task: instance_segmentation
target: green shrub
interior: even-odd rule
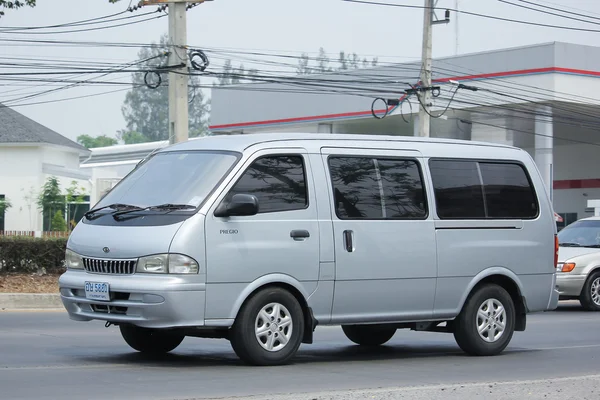
[[[36,238],[21,236],[0,236],[0,274],[15,273],[44,273],[55,274],[65,272],[65,253],[67,238]]]

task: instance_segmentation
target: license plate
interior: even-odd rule
[[[86,298],[92,300],[106,301],[110,301],[110,292],[108,283],[98,282],[85,282],[85,290]]]

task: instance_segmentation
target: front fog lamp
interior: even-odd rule
[[[162,254],[144,257],[143,257],[138,260],[137,272],[146,273],[151,273],[164,274],[168,273],[173,274],[197,274],[199,270],[199,267],[197,262],[191,258],[184,255],[176,254]]]
[[[83,260],[81,256],[76,253],[72,251],[67,249],[65,253],[65,257],[66,267],[69,269],[82,269],[84,268],[83,264]]]

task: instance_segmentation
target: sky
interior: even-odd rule
[[[227,57],[237,66],[242,61],[246,67],[262,69],[275,68],[264,62],[254,65],[239,51],[251,51],[295,56],[305,52],[315,56],[321,46],[334,59],[341,50],[369,58],[378,57],[380,63],[411,61],[421,58],[423,10],[417,9],[375,6],[344,2],[340,0],[306,0],[300,1],[272,0],[214,0],[188,10],[188,44],[192,47],[233,51],[227,56],[220,55],[211,60],[210,68],[217,72]],[[53,25],[89,19],[114,14],[127,8],[129,0],[111,4],[106,0],[38,0],[38,7],[9,10],[0,19],[0,59],[16,58],[83,61],[93,63],[124,63],[136,61],[139,47],[66,46],[47,43],[31,43],[15,42],[11,39],[136,43],[156,42],[168,29],[168,17],[114,28],[83,32],[57,33],[61,30],[80,30],[91,26],[53,29],[50,34],[32,34],[32,30],[9,31],[13,27],[29,27]],[[80,134],[116,136],[117,131],[126,128],[121,109],[126,92],[124,87],[84,85],[27,99],[20,98],[54,88],[26,83],[24,87],[0,79],[0,102],[5,102],[19,112],[73,140]],[[520,24],[452,13],[450,23],[433,27],[433,57],[441,57],[558,41],[589,45],[598,45],[600,32],[582,32]],[[580,13],[597,19],[594,25],[523,9],[497,0],[458,0],[459,10],[533,22],[600,30],[600,0],[527,0],[535,3]],[[423,6],[425,0],[386,0],[390,3]],[[437,6],[455,8],[457,0],[439,0]],[[155,10],[157,6],[150,6],[126,15],[140,14]],[[121,82],[130,81],[130,75],[122,75],[110,78]],[[113,94],[100,93],[123,89]],[[63,101],[69,97],[89,96]],[[526,5],[521,0],[509,1]],[[296,60],[290,59],[286,63],[295,64]],[[9,71],[3,66],[0,73]],[[132,20],[111,23],[125,23]]]

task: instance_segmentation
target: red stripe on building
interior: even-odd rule
[[[596,189],[600,188],[600,179],[581,179],[579,180],[562,180],[553,182],[553,187],[555,190],[568,189]]]

